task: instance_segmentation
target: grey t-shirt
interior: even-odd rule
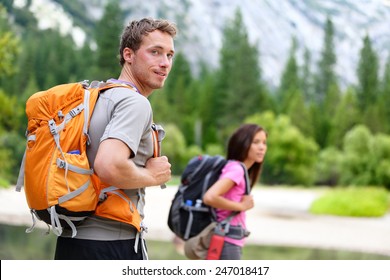
[[[153,143],[151,130],[152,120],[152,111],[149,100],[140,94],[127,88],[117,87],[101,93],[95,107],[91,120],[89,131],[91,143],[87,151],[88,157],[92,168],[100,142],[110,138],[119,139],[125,143],[133,153],[132,159],[137,166],[144,167],[147,160],[153,156]],[[132,226],[119,222],[102,218],[95,216],[87,218],[82,224],[77,227],[77,234],[75,238],[83,239],[102,240],[108,240],[129,239],[134,238],[135,230]],[[140,186],[140,189],[124,190],[137,207],[142,219],[144,216],[144,206],[145,202],[143,198],[145,193],[144,187]],[[63,232],[63,236],[71,236],[71,231],[67,230]],[[142,194],[140,199],[138,191]]]

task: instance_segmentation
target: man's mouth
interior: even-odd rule
[[[164,76],[163,77],[167,76],[167,74],[163,72],[156,72],[154,73],[160,76]]]

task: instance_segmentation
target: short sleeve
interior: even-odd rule
[[[241,185],[244,180],[244,170],[239,162],[235,161],[229,161],[223,169],[221,174],[220,179],[224,178],[228,178],[232,180],[236,185]]]

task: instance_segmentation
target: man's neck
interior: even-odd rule
[[[131,83],[137,90],[140,94],[146,97],[147,97],[152,93],[150,92],[146,92],[146,91],[142,86],[141,84],[137,83],[136,79],[134,79],[132,74],[129,68],[128,69],[128,65],[125,65],[122,69],[122,70],[118,79],[119,80],[124,82]]]
[[[118,79],[110,78],[107,82],[123,84],[133,87],[138,93],[141,93],[138,89],[136,85],[133,83],[129,81],[119,78]]]

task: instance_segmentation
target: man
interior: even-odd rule
[[[162,87],[171,69],[174,52],[174,44],[173,40],[177,31],[175,25],[169,21],[146,18],[137,21],[132,21],[124,30],[121,37],[119,53],[122,69],[118,79],[111,79],[106,82],[124,84],[133,88],[117,87],[107,90],[100,95],[91,119],[90,130],[91,145],[88,150],[88,157],[96,173],[105,186],[114,186],[122,190],[132,202],[126,201],[126,197],[108,194],[108,198],[98,206],[95,215],[87,219],[77,227],[77,234],[74,238],[70,238],[71,234],[70,230],[65,230],[61,237],[57,241],[55,259],[147,259],[146,249],[142,235],[144,228],[142,224],[143,215],[145,187],[161,185],[168,181],[171,177],[171,166],[166,156],[153,157],[154,147],[152,132],[152,110],[147,97],[151,95],[154,90]],[[127,217],[123,217],[116,213],[126,212]],[[117,220],[116,215],[121,216]]]

